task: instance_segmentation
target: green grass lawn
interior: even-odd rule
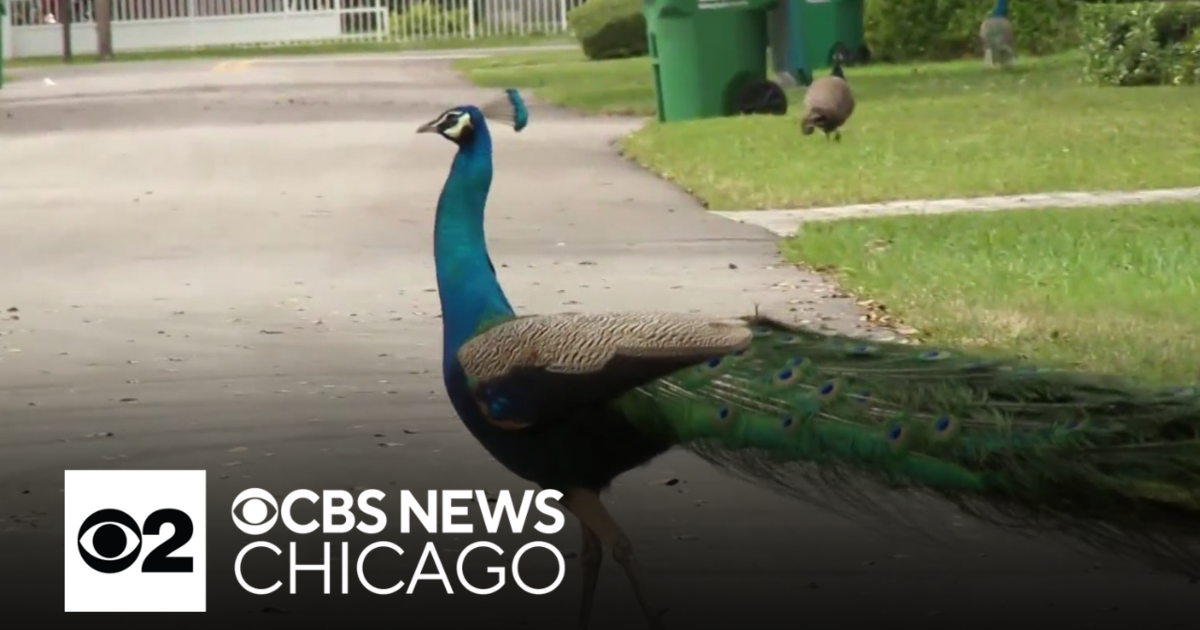
[[[540,99],[589,114],[651,116],[655,115],[655,102],[649,62],[646,58],[598,62],[588,61],[579,51],[545,51],[482,58],[454,60],[454,67],[475,84],[486,87],[531,89]]]
[[[117,49],[114,61],[149,61],[211,58],[215,59],[278,56],[385,53],[424,50],[437,50],[557,45],[571,43],[570,39],[562,36],[540,35],[528,35],[517,37],[455,38],[397,41],[393,42],[352,41],[320,44],[294,44],[275,46],[226,46],[122,53]],[[5,61],[6,66],[14,68],[59,65],[64,63],[60,56],[24,58]],[[74,55],[71,63],[76,64],[98,63],[97,55]]]
[[[1200,383],[1200,318],[1195,310],[1200,302],[1200,202],[1128,207],[1063,210],[1038,210],[873,219],[812,223],[782,245],[786,258],[834,274],[846,290],[864,299],[875,299],[929,341],[1026,354],[1041,361],[1099,371],[1132,374],[1157,382]]]
[[[978,60],[911,66],[873,66],[846,70],[858,104],[841,144],[828,143],[819,135],[801,137],[798,121],[802,90],[791,90],[792,111],[786,117],[740,117],[662,125],[653,122],[623,141],[623,149],[630,158],[682,186],[714,209],[793,208],[892,200],[1075,190],[1122,190],[1197,185],[1200,180],[1200,131],[1195,112],[1200,90],[1189,88],[1096,88],[1079,85],[1077,55],[1024,60],[1011,72],[987,70]],[[529,88],[544,100],[590,113],[653,115],[654,103],[648,59],[588,62],[577,52],[548,52],[459,61],[456,66],[471,80],[485,86]]]

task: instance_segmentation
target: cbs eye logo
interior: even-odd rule
[[[235,525],[239,530],[248,535],[257,536],[265,534],[274,526],[280,515],[279,507],[274,497],[267,491],[256,488],[251,488],[242,492],[234,499],[231,514]]]
[[[88,566],[100,573],[113,574],[125,571],[134,565],[141,556],[144,535],[160,535],[163,525],[170,524],[175,530],[171,537],[149,551],[141,564],[141,573],[193,573],[193,558],[170,555],[188,543],[193,536],[194,528],[191,518],[182,511],[174,509],[160,509],[150,514],[140,526],[131,516],[122,511],[114,509],[103,509],[93,513],[86,518],[80,527],[77,538],[79,555]]]

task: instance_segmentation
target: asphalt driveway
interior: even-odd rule
[[[26,70],[0,93],[0,307],[0,433],[0,557],[8,571],[1,597],[11,611],[61,611],[62,471],[75,468],[208,469],[210,493],[210,607],[214,612],[345,612],[348,606],[396,618],[436,614],[439,623],[506,621],[502,627],[561,627],[572,622],[579,581],[574,564],[557,594],[543,598],[498,595],[465,605],[432,589],[409,596],[321,597],[318,577],[302,579],[302,596],[242,594],[226,568],[241,543],[223,516],[235,494],[250,485],[275,490],[370,487],[523,489],[461,429],[445,399],[438,376],[440,327],[431,252],[433,208],[454,147],[413,130],[448,106],[492,97],[456,79],[444,59],[391,56],[120,65],[66,70]],[[622,479],[611,495],[611,508],[629,532],[675,628],[905,620],[936,627],[1041,621],[1061,627],[1170,627],[1194,619],[1196,591],[1182,581],[1116,562],[1100,565],[1045,542],[1019,540],[957,523],[958,544],[925,543],[865,528],[721,475],[687,454],[674,453]],[[852,332],[860,325],[855,307],[819,280],[778,262],[771,233],[704,213],[687,195],[619,158],[610,143],[637,121],[580,118],[533,103],[531,126],[520,135],[496,129],[496,175],[488,212],[493,255],[511,299],[525,312],[657,308],[737,316],[761,305],[804,321]],[[637,627],[637,606],[611,561],[602,575],[595,627]],[[565,550],[577,549],[574,523],[554,540]],[[412,572],[415,552],[380,571]],[[438,545],[457,550],[467,543],[444,535]]]

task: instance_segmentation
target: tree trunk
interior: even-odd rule
[[[73,20],[72,13],[73,13],[72,0],[60,0],[59,5],[59,17],[62,28],[62,48],[63,58],[65,63],[70,63],[73,57],[72,52],[71,25]]]
[[[112,11],[111,0],[94,0],[94,17],[96,28],[98,47],[98,60],[103,61],[112,61],[114,56],[112,44]]]

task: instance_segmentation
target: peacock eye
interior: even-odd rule
[[[471,127],[471,121],[470,114],[456,110],[452,110],[444,114],[438,126],[444,135],[453,139],[457,139],[462,133],[464,129]]]

